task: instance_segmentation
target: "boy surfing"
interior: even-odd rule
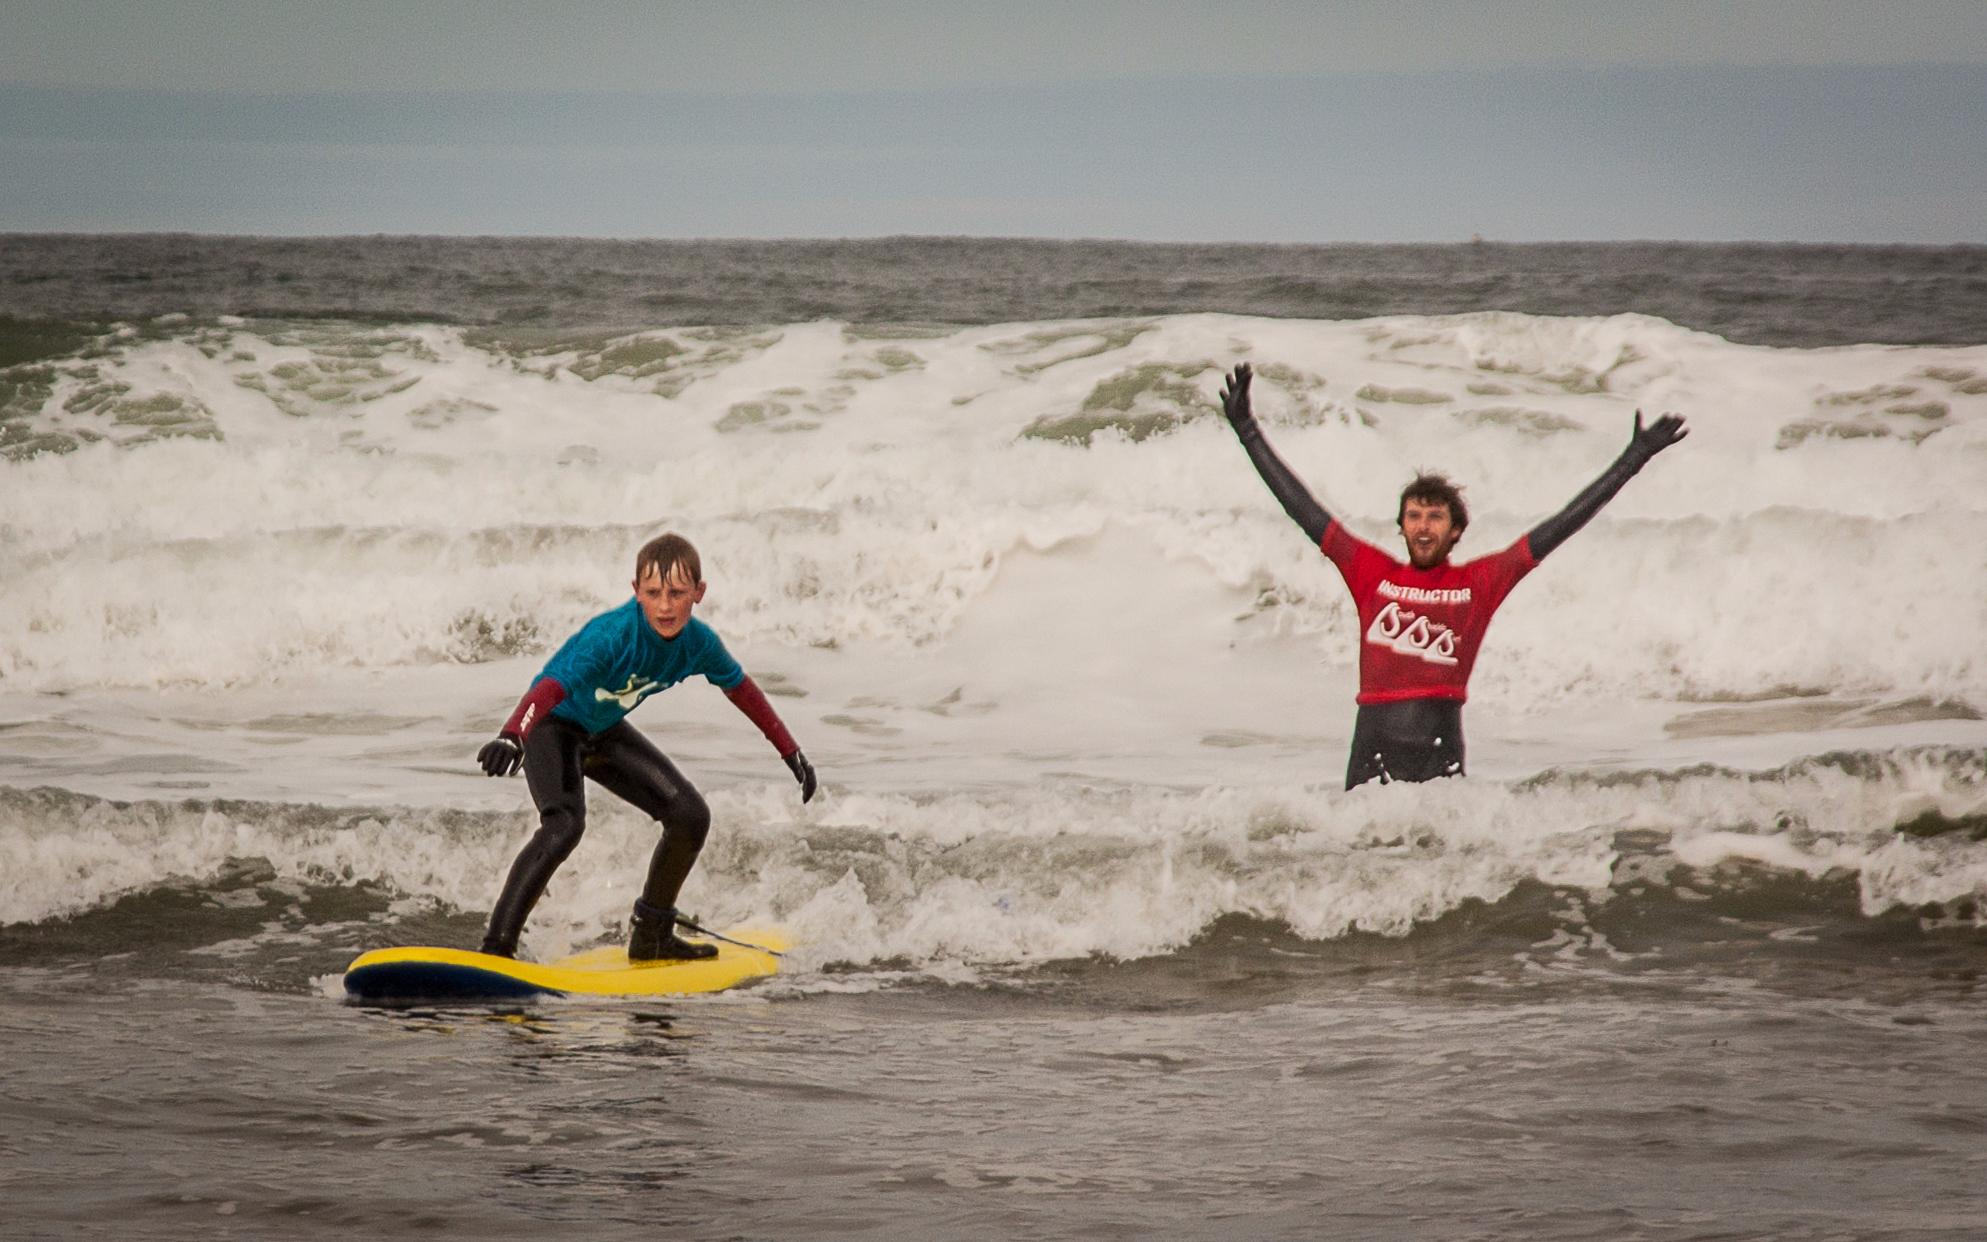
[[[709,831],[710,813],[702,797],[673,763],[625,719],[645,698],[692,676],[704,676],[762,731],[800,783],[803,803],[817,791],[816,774],[761,690],[730,655],[714,630],[691,614],[707,593],[698,552],[688,541],[672,532],[643,546],[635,561],[634,598],[586,623],[548,661],[494,740],[481,747],[477,761],[490,777],[523,770],[541,825],[516,858],[491,916],[482,952],[514,957],[524,922],[558,867],[580,842],[586,818],[584,778],[590,779],[663,825],[641,897],[634,904],[629,945],[631,962],[715,957],[716,945],[683,940],[675,934],[677,897]]]

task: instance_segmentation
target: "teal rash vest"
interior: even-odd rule
[[[631,598],[624,605],[591,619],[553,655],[534,682],[553,678],[567,693],[550,712],[596,734],[619,722],[648,696],[700,674],[721,690],[731,690],[747,677],[713,629],[693,616],[674,639],[665,639],[650,626],[637,599]]]

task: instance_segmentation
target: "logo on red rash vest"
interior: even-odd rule
[[[1416,658],[1437,665],[1452,666],[1458,663],[1456,656],[1457,637],[1447,626],[1430,620],[1425,616],[1402,608],[1398,602],[1389,602],[1375,617],[1365,635],[1366,641],[1389,649],[1399,654]]]

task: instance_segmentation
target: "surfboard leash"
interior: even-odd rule
[[[770,954],[776,958],[785,956],[782,951],[732,938],[711,930],[684,916],[679,912],[675,918],[678,925],[697,933],[732,945]]]

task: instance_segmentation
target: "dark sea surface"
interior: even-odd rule
[[[776,324],[826,318],[851,322],[968,324],[1209,312],[1308,319],[1338,319],[1501,310],[1551,316],[1650,315],[1740,343],[1806,347],[1863,343],[1945,344],[1987,342],[1987,247],[1622,243],[1398,245],[1188,245],[910,237],[843,241],[629,241],[517,238],[366,237],[282,239],[187,235],[15,235],[0,235],[0,314],[17,320],[91,323],[166,315],[343,318],[551,329]],[[21,357],[27,324],[0,324],[0,362]]]
[[[13,1238],[463,1238],[565,1232],[596,1238],[1092,1238],[1965,1239],[1987,1227],[1978,1174],[1987,1137],[1980,935],[1927,935],[1910,917],[1844,923],[1854,895],[1828,884],[1724,892],[1694,911],[1643,900],[1584,925],[1541,888],[1450,916],[1403,939],[1357,936],[1321,945],[1251,919],[1222,919],[1185,950],[1141,962],[1077,961],[964,986],[926,982],[852,994],[756,990],[737,1000],[568,1002],[375,1009],[340,1007],[308,978],[389,935],[467,943],[481,925],[473,915],[352,923],[385,913],[378,895],[276,884],[251,868],[192,889],[170,886],[79,918],[0,930],[0,1025],[10,1050],[1,1174]]]
[[[1975,468],[1987,445],[1987,247],[1618,244],[1226,246],[922,238],[782,242],[1,235],[0,254],[0,1239],[1148,1239],[1982,1239],[1987,1223],[1987,556]],[[520,784],[482,780],[470,756],[636,539],[685,513],[721,574],[712,606],[823,770],[824,796],[804,809],[762,741],[698,684],[636,718],[705,788],[717,819],[687,896],[740,917],[783,920],[802,942],[779,977],[716,997],[371,1008],[345,1002],[339,977],[355,953],[395,943],[475,944],[497,876],[532,828]],[[1207,404],[1217,361],[1255,356],[1293,458],[1353,489],[1365,456],[1462,444],[1508,512],[1545,513],[1618,444],[1643,394],[1688,401],[1694,436],[1527,586],[1478,673],[1468,781],[1339,790],[1353,681],[1339,591],[1259,490]],[[526,951],[616,938],[654,830],[596,791],[588,835],[533,918]]]

